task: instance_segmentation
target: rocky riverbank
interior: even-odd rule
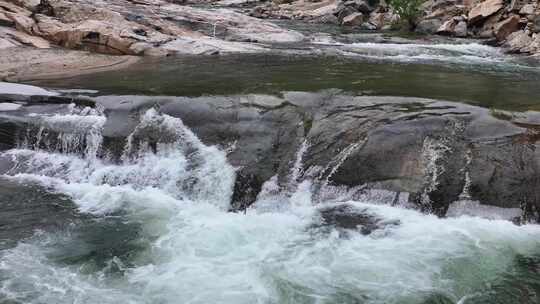
[[[125,0],[113,1],[67,0],[0,0],[0,78],[13,81],[30,78],[27,74],[53,77],[61,74],[86,73],[99,70],[115,68],[134,62],[133,58],[121,58],[116,55],[130,56],[206,55],[233,53],[252,53],[287,50],[292,45],[311,43],[318,38],[312,34],[291,30],[268,19],[292,19],[310,23],[328,23],[341,26],[351,31],[391,31],[400,19],[384,1],[340,0],[307,1],[301,0],[291,2],[233,1],[180,2],[168,0]],[[508,52],[534,55],[540,53],[540,6],[534,1],[513,1],[507,4],[501,0],[471,1],[455,0],[437,1],[433,0],[425,3],[416,31],[425,34],[436,34],[453,37],[483,39],[485,43],[504,47]]]
[[[510,1],[496,0],[428,0],[421,7],[421,14],[417,21],[416,32],[422,34],[435,34],[455,37],[485,39],[487,44],[502,46],[509,52],[527,54],[531,55],[540,53],[540,6],[536,0],[514,0]],[[278,1],[268,2],[253,9],[250,15],[262,18],[270,18],[303,20],[314,23],[328,23],[361,30],[392,30],[399,26],[400,18],[385,1],[370,0],[328,0],[316,1],[299,0],[286,2]]]
[[[48,57],[53,52],[36,50],[48,50],[60,47],[71,50],[80,50],[109,55],[130,55],[163,56],[175,54],[206,54],[256,52],[264,51],[269,43],[289,43],[304,40],[303,34],[276,26],[272,23],[247,16],[229,9],[212,10],[181,5],[162,0],[144,1],[123,0],[119,1],[53,0],[49,1],[19,0],[2,1],[0,3],[0,48],[4,52],[27,54],[38,53]],[[56,58],[59,62],[63,61],[63,57],[78,56],[89,59],[79,66],[83,70],[89,67],[84,63],[95,62],[90,66],[97,67],[105,65],[113,66],[118,60],[103,56],[90,56],[86,53],[68,53],[64,51],[64,55]],[[0,66],[0,77],[7,78],[21,72],[29,63],[30,59],[14,66],[17,61],[2,62]],[[40,73],[46,73],[52,70],[48,64],[46,69],[41,69]],[[51,62],[47,58],[38,63]],[[13,57],[4,54],[1,59]],[[73,62],[68,59],[67,65]]]

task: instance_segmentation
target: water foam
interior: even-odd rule
[[[469,217],[442,219],[407,210],[358,202],[348,202],[356,207],[365,209],[386,219],[399,219],[400,225],[391,227],[385,233],[368,236],[353,233],[349,239],[341,239],[338,233],[318,234],[316,230],[307,233],[317,218],[302,216],[293,212],[260,212],[254,209],[248,210],[246,215],[223,212],[209,204],[184,204],[175,215],[167,220],[168,230],[155,241],[151,249],[153,263],[137,265],[126,270],[124,277],[99,279],[99,275],[85,275],[70,267],[61,267],[48,263],[41,244],[23,244],[3,255],[0,271],[16,277],[3,285],[4,292],[24,299],[23,287],[39,296],[34,302],[28,296],[28,303],[37,303],[44,299],[54,299],[56,303],[93,303],[97,300],[104,303],[355,303],[361,300],[367,303],[419,303],[428,294],[442,294],[456,302],[460,299],[476,292],[489,292],[489,285],[512,267],[515,254],[530,254],[538,250],[540,230],[535,226],[515,226],[505,221],[492,221]],[[157,208],[154,204],[156,200],[148,197],[148,208]],[[16,282],[26,282],[22,288]]]
[[[477,43],[416,43],[412,41],[409,43],[379,43],[375,42],[342,43],[326,39],[312,42],[316,45],[321,45],[333,49],[348,57],[358,57],[375,61],[388,61],[402,63],[417,63],[440,64],[444,65],[455,64],[481,66],[491,69],[495,68],[510,69],[516,68],[523,69],[529,69],[526,64],[521,64],[514,58],[504,54],[501,49]]]
[[[345,239],[334,228],[328,233],[320,230],[319,208],[327,207],[328,203],[318,206],[313,205],[311,181],[300,178],[303,149],[299,152],[291,174],[295,187],[283,190],[278,186],[276,177],[267,182],[254,207],[242,214],[225,212],[231,196],[234,174],[222,151],[206,146],[178,119],[149,110],[141,118],[141,122],[129,138],[122,160],[118,164],[99,159],[90,160],[83,154],[63,154],[55,151],[18,149],[6,153],[19,164],[11,173],[15,179],[38,181],[72,197],[82,212],[118,217],[124,222],[135,222],[142,227],[139,237],[148,241],[147,248],[131,253],[130,258],[110,257],[105,268],[94,271],[84,271],[83,265],[62,263],[50,258],[58,243],[78,237],[67,232],[39,234],[14,248],[0,253],[0,297],[25,303],[356,303],[421,303],[428,295],[441,294],[456,302],[478,293],[490,292],[490,285],[502,275],[511,272],[516,255],[538,255],[540,246],[540,227],[529,225],[519,227],[510,223],[464,216],[450,219],[442,219],[410,210],[372,204],[368,201],[352,201],[343,203],[386,220],[399,222],[369,236],[351,232]],[[76,250],[68,245],[63,250]],[[112,267],[120,270],[111,274]]]

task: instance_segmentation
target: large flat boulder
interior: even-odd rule
[[[451,102],[414,98],[355,96],[333,93],[282,92],[279,96],[256,95],[222,96],[189,98],[185,97],[103,96],[94,100],[103,107],[108,118],[104,128],[104,155],[121,155],[126,138],[137,124],[139,115],[146,109],[158,105],[161,112],[179,118],[207,145],[218,145],[228,151],[228,161],[238,170],[232,208],[241,209],[254,202],[266,181],[274,179],[279,188],[288,189],[303,180],[311,180],[314,201],[327,201],[336,195],[342,200],[378,193],[385,203],[407,203],[424,211],[444,216],[451,205],[465,197],[481,206],[489,206],[522,211],[519,221],[540,221],[537,211],[540,206],[540,156],[538,146],[539,114],[532,112],[518,116],[496,115],[491,110]],[[22,117],[9,121],[12,111],[2,116],[4,123],[20,121]],[[299,151],[302,151],[301,168],[297,169]],[[158,139],[160,134],[151,133],[147,135]],[[2,138],[9,145],[9,133]]]
[[[504,7],[504,0],[485,0],[472,7],[473,8],[469,11],[468,18],[470,24],[477,24],[484,20],[488,17],[496,13]]]

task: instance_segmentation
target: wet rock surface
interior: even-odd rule
[[[388,227],[399,225],[399,221],[392,221],[384,220],[368,212],[367,210],[358,208],[351,205],[343,204],[332,206],[326,206],[319,209],[321,220],[321,226],[324,227],[328,226],[337,229],[341,237],[347,237],[347,233],[350,231],[358,231],[363,235],[369,235],[378,230],[384,229]]]
[[[537,146],[538,135],[537,114],[532,112],[515,117],[506,113],[498,113],[478,107],[434,100],[413,98],[355,96],[336,91],[329,91],[321,93],[283,92],[279,96],[261,95],[240,95],[213,97],[194,97],[101,96],[94,99],[103,108],[108,119],[104,127],[104,153],[118,154],[122,152],[126,136],[133,130],[140,114],[146,109],[153,107],[166,114],[180,118],[205,144],[218,145],[228,152],[228,160],[238,170],[233,201],[233,209],[242,209],[254,202],[264,182],[277,175],[280,187],[287,187],[290,172],[302,143],[307,143],[298,179],[312,179],[321,197],[346,192],[363,195],[382,190],[390,193],[384,203],[399,204],[410,204],[422,210],[444,216],[451,203],[465,197],[493,207],[521,209],[523,213],[521,220],[538,221],[539,158]],[[12,130],[21,129],[28,120],[22,117],[33,111],[58,111],[58,107],[36,106],[2,113],[3,125],[10,125],[2,136],[3,148],[13,145]]]

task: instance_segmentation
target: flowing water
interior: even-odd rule
[[[266,182],[254,205],[243,213],[229,213],[236,171],[227,161],[226,152],[217,147],[205,145],[181,120],[150,109],[141,115],[137,125],[129,136],[119,158],[103,152],[103,128],[109,118],[100,110],[72,106],[55,114],[33,114],[31,127],[20,138],[17,147],[1,154],[2,159],[12,167],[2,177],[0,198],[16,206],[56,203],[52,209],[41,207],[36,225],[17,242],[9,242],[16,236],[2,234],[0,257],[0,303],[363,303],[398,304],[473,303],[540,304],[540,225],[516,225],[510,222],[466,216],[440,218],[412,210],[366,200],[314,203],[311,180],[301,180],[303,156],[310,143],[304,142],[296,156],[287,187],[281,189],[274,178]],[[337,88],[352,92],[370,91],[374,94],[410,95],[460,100],[478,104],[528,110],[536,107],[539,75],[532,66],[513,61],[489,47],[436,45],[404,48],[400,45],[375,45],[371,42],[357,42],[343,46],[343,42],[331,41],[339,50],[364,59],[299,57],[256,55],[245,58],[170,59],[164,62],[151,62],[126,70],[105,74],[42,82],[55,87],[95,89],[103,93],[138,93],[186,96]],[[378,223],[371,233],[330,224],[323,215],[328,208],[344,209],[349,213],[376,218]],[[13,232],[20,222],[15,219],[0,226]],[[13,195],[10,189],[16,189],[25,195]]]

